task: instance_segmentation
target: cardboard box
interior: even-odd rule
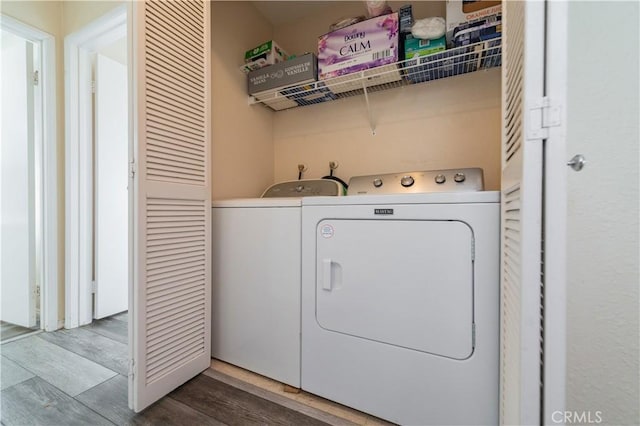
[[[310,53],[292,59],[252,71],[250,71],[247,77],[249,95],[273,89],[308,83],[317,80],[317,59],[314,54]]]
[[[410,59],[419,56],[424,56],[441,51],[446,50],[446,40],[444,35],[440,39],[431,40],[417,39],[410,35],[407,35],[404,44],[405,59]]]
[[[243,72],[246,74],[254,70],[256,70],[264,67],[270,65],[265,58],[260,58],[260,59],[246,63],[238,68]]]
[[[490,16],[502,13],[501,2],[494,0],[480,0],[476,1],[464,0],[447,0],[446,5],[446,38],[448,46],[453,46],[453,30],[460,25],[485,19]]]
[[[263,66],[270,65],[285,61],[289,55],[282,49],[272,40],[271,40],[245,52],[245,64],[253,63],[258,64],[263,64]]]
[[[493,15],[478,21],[462,24],[458,26],[453,30],[452,41],[455,47],[463,46],[489,40],[496,38],[501,37],[502,23],[501,14]]]
[[[398,13],[392,13],[367,20],[339,29],[319,37],[318,42],[318,76],[320,80],[332,78],[393,63],[399,61],[399,28]]]
[[[400,33],[411,33],[411,29],[414,23],[412,12],[412,4],[408,4],[401,7],[398,12],[399,14],[399,27]]]

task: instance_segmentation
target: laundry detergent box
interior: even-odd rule
[[[248,94],[251,95],[268,90],[312,82],[317,80],[317,57],[312,53],[308,53],[289,60],[249,72],[247,79],[248,83]]]
[[[319,37],[318,42],[318,76],[320,80],[341,76],[368,69],[390,64],[399,61],[399,24],[398,13],[397,12],[370,19],[339,29]]]
[[[446,0],[446,38],[448,46],[453,46],[453,32],[455,28],[463,24],[483,20],[493,15],[502,14],[501,0]]]

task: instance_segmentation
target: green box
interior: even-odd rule
[[[279,47],[273,40],[271,40],[245,52],[245,63],[262,60],[263,59],[267,61],[264,65],[272,65],[286,60],[288,56],[286,52]]]
[[[444,35],[440,38],[432,40],[417,39],[410,35],[407,35],[404,43],[405,55],[405,59],[409,59],[420,56],[424,56],[446,50],[446,38]]]

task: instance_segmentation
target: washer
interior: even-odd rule
[[[303,196],[322,195],[334,197],[343,194],[343,186],[333,180],[303,180],[278,183],[268,188],[260,198],[226,200],[213,202],[212,217],[213,246],[212,257],[212,356],[216,358],[296,387],[300,387],[300,289],[301,201]]]
[[[350,180],[348,196],[340,198],[321,197],[304,199],[302,212],[302,389],[399,424],[498,424],[499,399],[499,192],[483,192],[482,169],[460,169],[355,177]]]

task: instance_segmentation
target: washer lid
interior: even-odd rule
[[[325,179],[310,179],[306,180],[300,180],[280,182],[273,185],[266,189],[261,198],[286,197],[328,196],[339,196],[343,195],[344,189],[340,183],[336,181]]]

